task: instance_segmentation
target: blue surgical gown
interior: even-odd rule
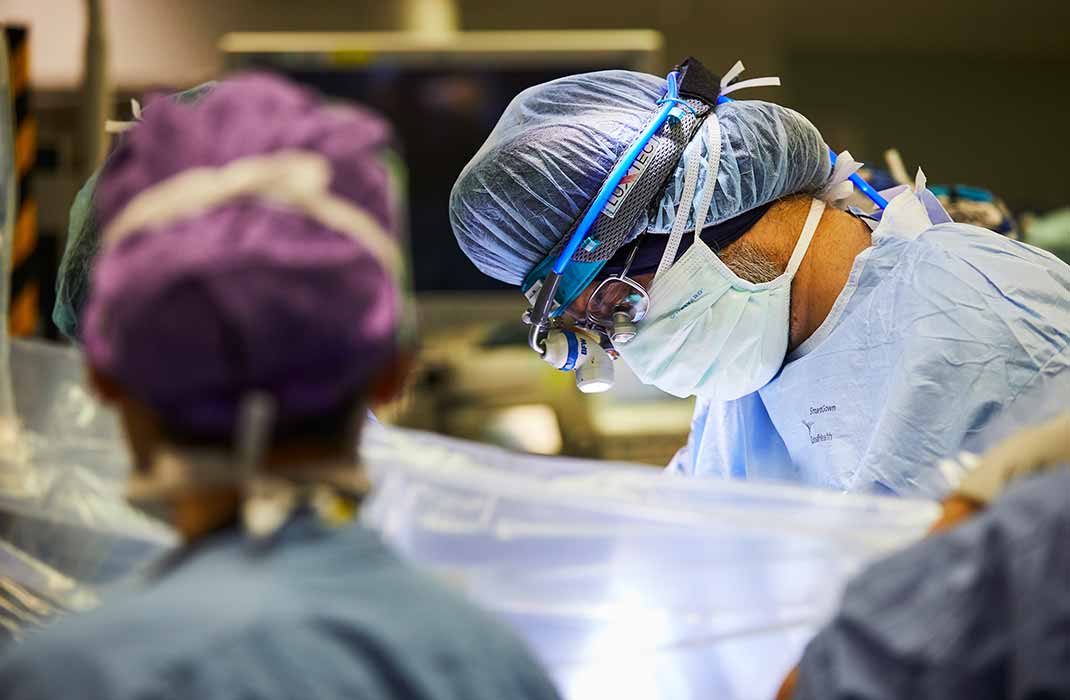
[[[917,699],[1019,700],[1070,697],[1070,468],[1014,483],[987,511],[954,529],[929,538],[868,568],[848,585],[838,614],[809,644],[802,660],[794,700],[868,700]]]
[[[1032,396],[1038,386],[1058,386],[1070,397],[1070,267],[1052,255],[978,227],[906,216],[891,206],[872,236],[872,246],[857,256],[844,289],[821,327],[791,354],[777,376],[760,391],[731,402],[697,401],[689,441],[668,467],[683,474],[795,482],[846,491],[886,493],[929,498],[942,496],[949,487],[936,465],[940,459],[955,455],[962,445],[1020,397]]]
[[[64,618],[0,657],[0,692],[6,700],[189,698],[212,699],[339,698],[445,700],[557,699],[556,691],[521,642],[497,622],[399,560],[372,530],[357,526],[329,530],[310,514],[289,522],[274,545],[259,548],[234,529],[201,543],[118,599],[82,616]]]

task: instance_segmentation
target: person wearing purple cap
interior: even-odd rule
[[[86,615],[64,619],[8,652],[0,662],[3,697],[24,700],[69,697],[116,700],[151,697],[288,698],[553,699],[558,693],[521,642],[499,623],[400,561],[372,531],[354,522],[365,487],[356,454],[359,421],[368,406],[395,395],[404,378],[408,355],[402,258],[397,240],[399,192],[391,167],[391,131],[383,121],[361,109],[326,106],[316,96],[277,77],[249,75],[220,84],[194,106],[161,99],[146,108],[143,121],[102,171],[94,198],[103,235],[80,328],[87,362],[98,393],[118,410],[136,464],[129,496],[168,515],[184,542],[179,551],[138,578],[122,598]]]

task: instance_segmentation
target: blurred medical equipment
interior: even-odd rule
[[[70,612],[82,612],[92,608],[98,603],[98,597],[87,588],[18,549],[0,538],[0,655],[8,644],[20,641],[27,632],[43,627],[56,617]]]
[[[1016,219],[1006,204],[993,193],[983,188],[965,185],[936,185],[930,188],[944,206],[954,221],[979,226],[1016,240],[1022,239]]]
[[[86,35],[84,49],[84,62],[85,68],[82,89],[81,137],[86,149],[82,175],[85,180],[103,161],[108,145],[106,132],[100,128],[110,116],[113,99],[112,88],[108,73],[108,28],[102,0],[85,0],[86,24]]]
[[[1016,240],[1022,239],[1017,219],[1004,201],[988,190],[980,187],[958,184],[954,185],[929,185],[929,189],[935,196],[953,221],[979,226]],[[912,183],[899,150],[892,147],[884,152],[884,161],[887,171],[865,166],[860,170],[859,175],[878,190]],[[864,211],[871,210],[857,197],[852,197],[849,203]]]
[[[1027,242],[1049,251],[1070,264],[1070,207],[1054,210],[1042,216],[1028,215],[1024,223],[1025,238]]]
[[[144,559],[169,547],[175,539],[168,529],[130,508],[121,497],[130,463],[114,416],[102,410],[84,383],[84,369],[79,355],[68,347],[14,339],[11,350],[12,372],[5,368],[0,373],[12,380],[17,411],[15,440],[0,459],[3,475],[0,479],[0,539],[70,580],[95,585],[108,585]]]
[[[0,646],[19,635],[23,626],[39,624],[50,615],[55,606],[50,604],[44,592],[55,590],[70,590],[74,585],[47,567],[0,540]],[[7,309],[9,305],[10,285],[9,267],[12,251],[17,182],[14,158],[14,137],[7,38],[0,36],[0,264],[4,279],[0,281],[0,308]],[[13,454],[17,444],[15,416],[10,372],[0,370],[0,445],[4,455]],[[0,368],[9,366],[10,340],[5,328],[0,334]],[[12,488],[6,473],[0,483],[0,487]]]
[[[0,330],[0,625],[7,636],[18,638],[23,628],[37,626],[58,612],[87,609],[97,597],[83,585],[109,583],[152,553],[161,551],[173,541],[172,533],[128,507],[120,498],[121,486],[115,477],[126,472],[127,458],[119,441],[118,426],[110,416],[103,416],[84,388],[81,364],[72,352],[35,343],[11,340],[5,323]],[[0,231],[2,238],[0,269],[8,270],[12,252],[15,182],[6,44],[0,40]],[[0,306],[6,308],[10,292],[10,275],[0,276]]]
[[[13,252],[16,205],[18,200],[15,155],[14,115],[13,111],[11,77],[6,37],[0,36],[0,308],[3,312],[0,317],[4,319],[3,328],[0,332],[0,442],[0,447],[8,448],[14,434],[14,419],[15,415],[10,376],[4,369],[9,366],[10,342],[6,319],[10,305],[11,283],[10,274]]]

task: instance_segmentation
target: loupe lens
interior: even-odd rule
[[[592,322],[604,328],[612,328],[615,320],[620,318],[617,314],[623,313],[627,314],[631,322],[638,322],[644,317],[649,305],[649,296],[639,285],[628,279],[610,278],[598,286],[588,302],[587,309],[587,318]]]

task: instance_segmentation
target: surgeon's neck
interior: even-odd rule
[[[234,523],[238,520],[241,501],[239,489],[232,487],[217,487],[210,489],[202,489],[177,496],[173,502],[170,522],[186,544],[192,544],[218,530]]]
[[[811,337],[828,316],[847,282],[856,257],[872,244],[870,228],[863,222],[849,213],[827,206],[823,214],[818,229],[791,284],[789,339],[789,352]],[[744,237],[748,242],[774,255],[781,270],[785,268],[800,234],[809,211],[811,198],[807,197],[792,197],[776,204]]]
[[[172,509],[171,523],[186,544],[192,544],[220,529],[236,523],[240,519],[241,491],[233,486],[218,486],[198,489],[176,497]],[[285,445],[273,449],[264,456],[264,469],[270,472],[272,467],[284,467],[351,464],[358,468],[358,458],[352,444],[324,445],[298,443]]]

